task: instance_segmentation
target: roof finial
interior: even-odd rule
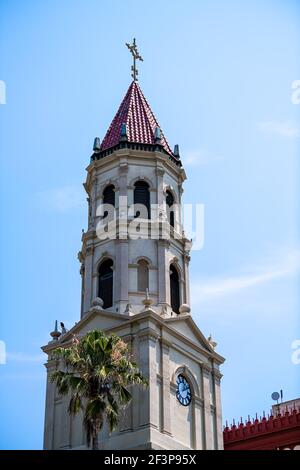
[[[133,64],[131,67],[131,71],[132,71],[131,75],[134,81],[136,81],[138,80],[137,75],[138,75],[138,71],[136,65],[136,60],[144,61],[143,60],[137,49],[136,40],[134,37],[132,44],[126,43],[126,45],[130,51],[133,57]]]
[[[59,340],[58,339],[61,335],[61,334],[58,330],[57,319],[55,322],[55,326],[54,331],[51,332],[50,335],[53,339],[55,341]]]

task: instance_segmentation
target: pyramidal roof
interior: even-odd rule
[[[126,124],[126,133],[128,142],[151,144],[155,144],[155,129],[160,127],[140,87],[136,81],[133,81],[129,87],[127,92],[117,112],[110,125],[102,142],[100,150],[102,151],[115,146],[120,142],[122,125]],[[174,156],[164,135],[160,128],[160,143],[166,152],[173,157]]]

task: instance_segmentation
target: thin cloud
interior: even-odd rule
[[[212,301],[223,296],[235,295],[244,290],[258,286],[282,278],[293,275],[299,272],[300,266],[300,250],[291,250],[280,260],[270,261],[263,265],[261,263],[257,265],[256,270],[251,267],[248,274],[239,276],[205,280],[197,280],[192,286],[192,291],[197,292],[197,299],[199,302]]]
[[[21,352],[9,352],[6,354],[6,358],[7,362],[29,363],[41,363],[45,360],[45,356],[42,354],[35,354],[33,355]]]
[[[211,162],[218,159],[219,160],[220,159],[215,156],[214,156],[208,152],[209,151],[202,149],[198,149],[200,150],[190,151],[186,151],[183,155],[183,162],[185,166],[192,166],[194,167],[199,166],[206,165]]]
[[[300,136],[300,125],[297,123],[289,121],[270,121],[266,121],[259,123],[259,131],[269,134],[277,135],[288,138],[296,138]]]
[[[16,373],[12,374],[1,374],[0,378],[0,382],[1,380],[4,384],[7,380],[16,380],[20,381],[33,380],[43,380],[45,379],[45,375],[43,374],[26,374],[22,373],[18,374],[19,373]]]
[[[38,205],[44,209],[64,213],[75,209],[79,207],[83,207],[85,195],[82,186],[65,186],[65,187],[49,189],[37,193],[36,198],[38,202]]]

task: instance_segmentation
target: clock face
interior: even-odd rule
[[[176,396],[178,400],[183,406],[187,406],[190,404],[192,396],[191,395],[191,391],[189,383],[187,381],[184,376],[180,375],[179,374],[176,381],[177,385]]]

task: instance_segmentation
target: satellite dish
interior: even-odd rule
[[[275,401],[278,401],[280,397],[280,394],[278,392],[274,392],[271,394],[271,398]]]

